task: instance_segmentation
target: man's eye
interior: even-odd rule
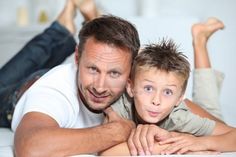
[[[121,74],[120,73],[116,71],[112,71],[111,73],[110,71],[110,76],[113,78],[118,78]]]
[[[151,86],[145,86],[144,89],[144,91],[149,92],[149,93],[153,91],[153,87]]]
[[[93,74],[98,72],[97,68],[95,67],[88,67],[89,71],[89,73]]]
[[[164,91],[164,95],[169,96],[173,95],[173,91],[169,89],[165,89]]]

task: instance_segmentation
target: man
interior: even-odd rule
[[[136,56],[140,45],[137,31],[131,24],[124,20],[113,16],[104,16],[91,21],[84,25],[79,34],[79,42],[75,58],[77,64],[62,65],[51,70],[46,74],[26,91],[17,104],[13,119],[12,128],[16,131],[15,138],[15,146],[16,156],[65,156],[78,154],[95,153],[117,144],[126,140],[133,126],[131,121],[122,119],[110,110],[104,110],[108,107],[120,97],[124,91],[127,80],[129,76],[133,58]],[[104,120],[103,110],[108,117],[108,124],[100,125]]]

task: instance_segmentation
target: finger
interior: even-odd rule
[[[181,137],[173,137],[169,138],[165,140],[159,142],[160,145],[173,143],[174,142],[182,140],[181,139]]]
[[[105,113],[107,117],[109,122],[115,121],[121,119],[121,117],[110,107],[109,107],[105,109],[104,112]]]
[[[137,150],[133,142],[133,138],[135,131],[135,129],[132,129],[131,133],[128,139],[128,145],[130,153],[132,156],[137,156],[138,155]]]
[[[144,151],[142,145],[140,141],[140,135],[143,125],[138,125],[135,131],[135,133],[133,139],[134,144],[138,152],[138,155],[144,155]]]
[[[166,148],[162,151],[164,155],[165,154],[172,154],[176,152],[180,149],[184,147],[186,145],[185,141],[177,141],[173,143]]]
[[[180,154],[184,154],[190,151],[191,149],[188,148],[190,147],[186,147],[181,149],[176,153]],[[192,151],[194,151],[193,149]]]
[[[104,119],[103,124],[104,124],[108,123],[108,119],[107,115]]]
[[[143,125],[142,129],[141,130],[140,137],[140,141],[145,154],[146,155],[152,155],[150,153],[148,144],[147,139],[147,134],[149,126],[150,125]]]
[[[156,139],[158,141],[163,141],[171,137],[169,131],[163,129],[158,127],[157,126],[155,130],[156,130],[155,140]]]
[[[157,130],[157,127],[153,127],[151,125],[148,129],[147,136],[147,140],[150,153],[152,154],[155,140],[155,136],[157,135],[156,128]]]
[[[214,151],[189,151],[184,154],[197,155],[216,155],[220,154],[220,152]]]

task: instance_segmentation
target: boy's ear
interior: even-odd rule
[[[132,98],[133,96],[132,81],[129,79],[131,78],[129,78],[126,85],[126,90],[129,96]]]
[[[182,94],[179,99],[175,106],[175,107],[179,106],[180,102],[183,101],[184,97],[184,94]]]

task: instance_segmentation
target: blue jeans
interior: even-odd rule
[[[56,21],[49,26],[44,32],[40,34],[35,37],[30,41],[8,62],[0,69],[0,127],[10,127],[11,123],[11,120],[15,105],[22,94],[22,88],[28,87],[36,80],[50,69],[60,64],[69,56],[73,53],[75,49],[76,43],[73,36],[66,28],[61,25]]]

